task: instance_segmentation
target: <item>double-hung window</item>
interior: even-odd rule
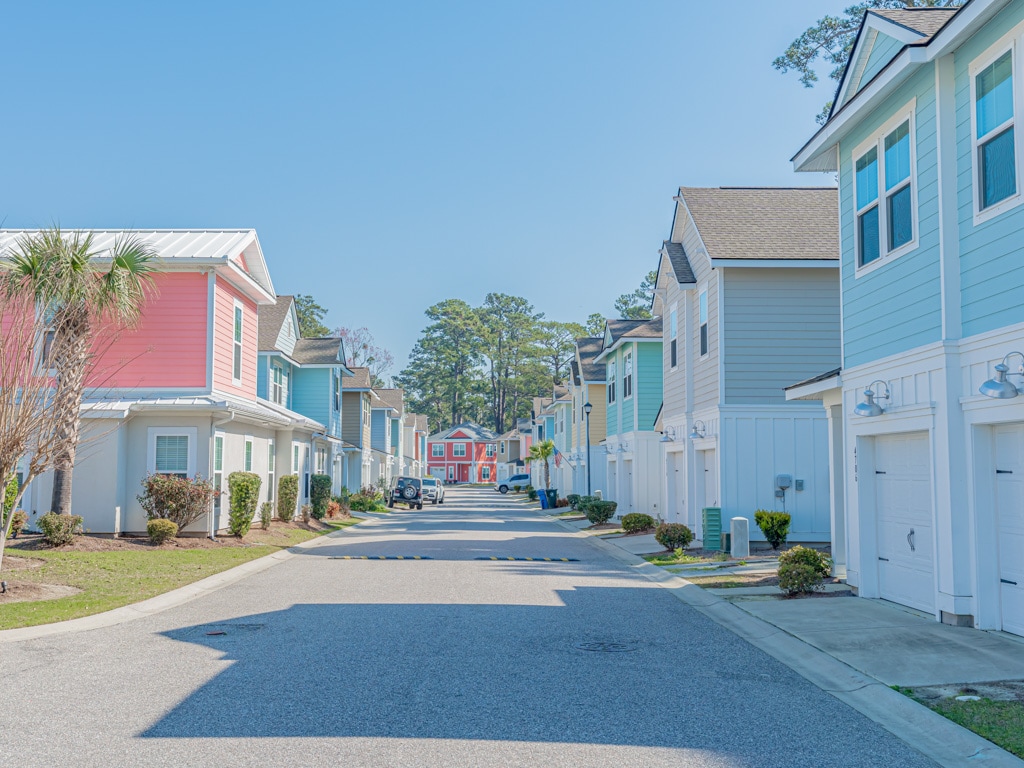
[[[632,396],[633,386],[633,365],[632,352],[627,352],[623,358],[623,385],[622,389],[623,395],[623,399],[627,399]]]
[[[675,368],[677,365],[677,312],[674,307],[669,314],[669,336],[670,340],[669,347],[670,368]]]
[[[268,474],[267,501],[272,503],[274,499],[276,468],[276,449],[274,439],[268,440]]]
[[[453,457],[466,457],[466,443],[454,443],[453,446]]]
[[[272,365],[272,401],[278,404],[284,404],[284,372],[282,367],[277,365]]]
[[[252,472],[253,460],[253,439],[250,437],[246,437],[244,444],[244,458],[243,467],[245,472]]]
[[[916,227],[914,173],[914,118],[915,102],[911,102],[854,152],[855,237],[858,270],[913,248],[916,241]]]
[[[240,303],[235,301],[233,315],[233,359],[232,376],[234,383],[241,383],[242,372],[243,310]]]
[[[493,457],[495,454],[495,445],[489,442],[486,446],[486,457]],[[505,442],[501,443],[502,453],[504,453],[504,448]]]
[[[340,374],[336,372],[332,372],[333,392],[333,404],[335,412],[340,412],[341,408],[341,378]]]
[[[432,457],[439,458],[444,457],[445,453],[444,444],[440,443],[435,443],[431,445],[431,453]]]
[[[708,325],[708,300],[707,289],[700,290],[699,299],[699,341],[700,357],[706,356],[709,352]]]
[[[1017,196],[1017,163],[1015,142],[1014,45],[997,53],[994,59],[988,58],[971,67],[973,103],[973,135],[975,178],[975,215],[992,210],[994,206]]]
[[[616,399],[616,365],[614,359],[608,363],[607,370],[607,385],[608,403],[614,403]]]
[[[215,493],[214,500],[214,508],[215,512],[220,512],[222,506],[223,480],[224,440],[224,435],[216,435],[214,439],[213,483]]]

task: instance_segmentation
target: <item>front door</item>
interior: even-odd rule
[[[704,496],[704,502],[703,507],[718,507],[718,487],[716,454],[716,450],[703,450]]]
[[[618,512],[619,516],[634,511],[633,496],[633,462],[630,458],[623,462],[623,475],[622,479],[623,485],[623,497]]]
[[[999,588],[1002,630],[1024,636],[1024,425],[998,426],[994,431],[995,439],[997,532],[998,542]]]
[[[453,482],[455,478],[455,466],[448,466],[447,471],[447,477],[449,482]]]

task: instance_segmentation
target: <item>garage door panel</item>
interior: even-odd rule
[[[998,564],[1001,626],[1006,631],[1024,636],[1024,424],[998,426],[994,431],[994,442],[996,462],[996,519],[999,563]]]

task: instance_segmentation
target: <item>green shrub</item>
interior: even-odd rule
[[[156,545],[160,545],[176,537],[179,529],[177,525],[171,520],[164,518],[153,518],[147,522],[147,533],[150,541]]]
[[[80,534],[83,517],[76,515],[63,515],[51,511],[41,516],[37,523],[45,542],[52,547],[59,547],[72,543],[76,535]]]
[[[534,491],[536,490],[532,484],[529,484],[525,486],[525,490],[528,492]]]
[[[6,523],[8,516],[12,513],[19,489],[18,481],[16,474],[12,474],[5,485],[3,494],[2,515],[0,521]]]
[[[16,539],[27,523],[28,519],[27,513],[20,509],[13,512],[10,529],[10,537]]]
[[[386,508],[373,496],[362,493],[352,494],[349,500],[349,508],[353,511],[373,512],[382,511]]]
[[[206,479],[199,477],[189,478],[163,474],[150,474],[142,480],[143,493],[136,497],[146,513],[148,519],[167,519],[174,523],[180,531],[211,510],[215,492],[213,485]]]
[[[538,500],[538,494],[536,490],[530,488],[528,491],[528,496],[531,501],[535,501]]]
[[[513,492],[517,494],[521,492],[522,488],[522,486],[518,484],[517,484],[512,487]]]
[[[778,572],[779,587],[791,595],[812,592],[821,588],[823,580],[822,576],[813,566],[797,562],[779,566]]]
[[[270,502],[265,502],[260,505],[260,517],[262,530],[270,530],[273,514],[273,504]]]
[[[832,567],[832,559],[823,553],[816,550],[797,545],[779,555],[780,568],[785,565],[800,564],[810,566],[823,578],[830,576]]]
[[[773,550],[778,550],[786,541],[788,535],[791,517],[788,513],[759,510],[755,512],[755,521]]]
[[[238,537],[243,537],[250,529],[257,507],[261,482],[260,475],[248,472],[235,471],[228,475],[228,484],[230,499],[229,522],[229,532]]]
[[[614,514],[617,508],[617,502],[595,499],[587,505],[586,514],[588,520],[594,525],[607,523]]]
[[[655,534],[656,541],[668,550],[685,550],[694,539],[694,534],[687,526],[679,523],[663,523],[657,527]]]
[[[294,474],[282,476],[278,482],[277,507],[277,512],[279,519],[283,522],[290,522],[294,518],[298,494],[298,476]]]
[[[331,500],[331,489],[332,481],[330,475],[318,474],[313,474],[311,478],[310,500],[312,509],[312,515],[315,519],[320,520],[326,516],[328,504]]]
[[[582,498],[580,494],[568,494],[566,498],[570,507],[574,510],[576,510],[578,504]]]
[[[622,528],[627,533],[637,533],[653,529],[655,526],[655,521],[651,516],[643,513],[632,513],[625,515],[622,519]]]

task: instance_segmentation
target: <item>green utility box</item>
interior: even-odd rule
[[[721,508],[717,507],[709,507],[702,510],[703,542],[704,549],[714,551],[719,551],[721,546],[721,536],[722,532],[721,521]]]

